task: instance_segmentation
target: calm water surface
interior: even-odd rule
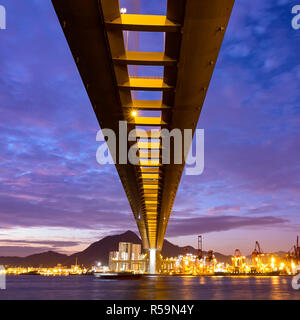
[[[25,299],[29,300],[48,299],[53,299],[57,300],[64,299],[70,300],[75,299],[85,300],[90,299],[118,300],[129,299],[157,300],[178,299],[186,300],[197,299],[252,299],[287,299],[300,300],[300,291],[293,290],[291,286],[291,277],[191,277],[171,277],[165,276],[151,277],[139,280],[105,280],[97,279],[92,276],[58,276],[54,277],[32,276],[7,276],[7,290],[0,290],[0,300],[7,299]]]

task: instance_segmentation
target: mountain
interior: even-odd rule
[[[31,266],[34,267],[53,267],[57,265],[59,263],[63,264],[64,262],[68,257],[67,255],[61,254],[51,251],[31,255],[23,258],[24,257],[0,257],[0,265],[18,266],[23,267]]]
[[[273,253],[276,257],[276,255],[281,258],[287,255],[288,253],[289,252],[282,251],[278,251]]]
[[[214,254],[218,262],[222,262],[227,263],[231,265],[232,263],[231,257],[233,256],[229,255],[224,255],[220,253],[216,252],[214,252]]]
[[[90,245],[88,248],[81,252],[76,253],[72,255],[66,260],[66,264],[70,265],[75,263],[76,258],[78,259],[78,263],[84,265],[89,266],[100,260],[103,265],[108,265],[109,253],[111,251],[118,251],[119,242],[129,242],[137,244],[142,244],[141,240],[133,231],[128,231],[124,233],[119,235],[108,236]]]
[[[165,257],[174,257],[179,255],[188,253],[197,254],[197,250],[194,247],[190,246],[186,246],[182,247],[173,244],[167,240],[164,240],[162,251],[162,255]]]
[[[172,243],[165,239],[164,242],[162,252],[163,257],[176,257],[176,256],[188,253],[197,254],[197,249],[191,246],[187,246],[181,247],[177,245],[172,244]],[[217,261],[231,264],[231,256],[227,256],[217,252],[214,252],[214,254],[217,259]],[[207,254],[207,252],[203,250],[203,254]]]
[[[32,266],[36,267],[43,266],[53,267],[59,263],[68,266],[75,264],[77,258],[78,264],[82,265],[89,266],[99,261],[104,265],[108,265],[109,251],[117,251],[119,242],[129,242],[137,244],[141,244],[142,243],[141,239],[137,235],[137,234],[131,231],[126,232],[118,235],[108,236],[92,244],[84,250],[76,253],[69,256],[51,251],[38,254],[31,255],[24,258],[20,257],[0,257],[0,264],[12,266]],[[173,244],[167,240],[164,240],[162,255],[165,257],[175,257],[181,254],[191,253],[196,255],[197,251],[194,247],[188,246],[181,247]],[[219,253],[215,253],[217,260],[223,262],[231,263],[231,259],[230,256],[226,256]]]

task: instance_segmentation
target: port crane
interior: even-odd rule
[[[252,254],[257,254],[255,255],[263,254],[263,252],[258,241],[256,241],[254,250]]]
[[[246,264],[246,257],[242,255],[240,249],[236,249],[233,257],[232,258],[232,263],[234,268],[234,272],[241,273],[239,272],[243,272]]]
[[[290,249],[288,253],[288,257],[291,259],[294,259],[297,264],[300,264],[300,251],[299,240],[299,236],[297,236],[296,240],[296,244]]]
[[[300,262],[300,251],[299,240],[299,236],[297,236],[296,245],[294,248],[296,258],[298,262],[299,264]]]
[[[252,256],[252,261],[256,261],[257,259],[258,258],[263,255],[264,255],[263,250],[262,250],[260,245],[258,241],[256,241],[254,251],[253,249]]]
[[[203,240],[202,235],[198,235],[198,250],[197,255],[199,260],[201,260],[203,257]]]
[[[263,259],[265,256],[265,254],[261,248],[260,243],[257,241],[256,240],[254,251],[253,249],[252,256],[252,264],[254,265],[256,269],[260,269],[262,267],[263,263]]]

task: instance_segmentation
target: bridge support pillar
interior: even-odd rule
[[[156,249],[149,249],[149,274],[156,274]]]

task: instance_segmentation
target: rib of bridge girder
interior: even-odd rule
[[[159,159],[161,158],[161,154],[159,150],[150,150],[152,151],[145,150],[147,151],[143,150],[139,150],[137,153],[140,158],[147,159]],[[150,176],[149,174],[148,176]]]
[[[150,91],[160,91],[171,90],[173,87],[164,82],[162,78],[152,78],[134,77],[130,77],[129,80],[121,83],[119,83],[119,87],[122,88],[133,90]]]
[[[162,135],[160,130],[142,130],[137,129],[134,131],[137,138],[141,138],[146,139],[150,138],[153,139],[160,139]]]
[[[162,146],[160,142],[137,142],[137,148],[142,149],[150,150],[154,149],[158,150],[162,148]]]
[[[161,66],[169,66],[174,65],[178,62],[176,60],[169,57],[164,54],[164,52],[153,52],[131,51],[126,51],[124,55],[116,56],[113,57],[113,61],[116,63],[132,65],[140,65]]]
[[[180,30],[180,25],[169,20],[166,16],[156,15],[149,15],[127,14],[123,14],[118,17],[114,19],[105,21],[109,28],[116,28],[120,30],[135,31],[161,32],[176,32]]]
[[[140,169],[142,173],[156,173],[160,172],[159,169],[160,168],[149,168],[143,167]]]
[[[167,125],[165,121],[164,121],[159,117],[135,117],[133,121],[128,122],[139,126],[150,126],[152,127],[157,126],[162,127],[160,126],[165,126]]]
[[[158,174],[147,174],[143,173],[141,176],[142,179],[159,179],[160,175]]]
[[[142,158],[136,166],[141,167],[162,167],[162,163],[161,165],[160,161],[156,160],[144,160]]]
[[[137,110],[152,110],[157,111],[166,109],[170,109],[172,107],[163,104],[161,100],[158,101],[154,100],[132,100],[132,102],[123,106],[125,108],[127,108]]]

